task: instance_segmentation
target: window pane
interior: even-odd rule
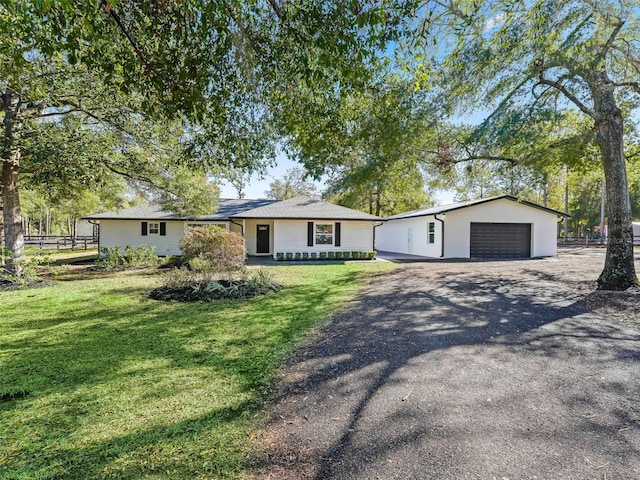
[[[152,234],[158,234],[159,232],[159,224],[157,223],[149,223],[149,233]]]
[[[333,224],[315,224],[317,234],[332,234],[333,232]]]
[[[316,237],[316,244],[319,245],[332,245],[333,243],[333,236],[331,235],[317,234]]]

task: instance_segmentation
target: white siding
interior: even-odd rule
[[[440,257],[441,253],[441,222],[435,220],[434,216],[419,217],[391,220],[376,228],[376,238],[375,245],[377,250],[417,255],[429,257]],[[435,228],[435,243],[431,244],[428,243],[428,224],[433,221]],[[439,214],[439,218],[443,217]]]
[[[198,223],[215,224],[223,226],[227,229],[227,222],[195,222],[173,221],[166,221],[166,235],[152,234],[142,235],[141,225],[143,221],[150,223],[160,223],[160,221],[153,220],[100,220],[100,247],[107,247],[111,248],[117,246],[123,247],[130,246],[149,245],[154,247],[155,254],[160,256],[173,255],[182,255],[179,246],[179,241],[184,235],[188,223]]]
[[[491,223],[531,223],[532,247],[531,252],[533,257],[555,256],[557,252],[557,216],[553,213],[517,203],[506,198],[464,208],[443,214],[437,216],[445,221],[445,239],[444,258],[470,258],[470,222]],[[440,248],[441,236],[441,223],[430,216],[391,220],[376,229],[376,246],[378,250],[419,255],[430,257],[439,257],[441,252]],[[427,226],[429,221],[435,221],[436,243],[432,245],[427,244]],[[411,228],[412,243],[409,241]]]
[[[249,255],[273,255],[274,231],[274,220],[268,220],[252,219],[244,221],[245,229],[245,244]],[[270,225],[270,252],[266,254],[256,254],[257,246],[257,225]]]
[[[470,222],[509,223],[531,223],[532,246],[531,251],[532,257],[555,256],[557,252],[557,216],[552,213],[517,203],[507,199],[501,199],[447,213],[445,219],[445,258],[468,258],[470,254]]]
[[[273,254],[280,253],[346,251],[371,251],[373,247],[373,228],[374,222],[364,221],[338,221],[341,225],[341,246],[335,246],[335,236],[333,245],[327,245],[307,246],[308,221],[324,224],[331,223],[335,224],[335,221],[319,220],[275,220],[273,231]]]

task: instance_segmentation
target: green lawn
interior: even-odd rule
[[[275,368],[301,336],[356,296],[368,275],[393,268],[386,263],[350,263],[341,265],[279,266],[270,268],[287,288],[270,296],[248,300],[192,304],[164,303],[148,299],[143,294],[157,283],[157,276],[147,273],[121,273],[103,277],[61,282],[50,288],[0,293],[0,479],[97,478],[218,478],[241,477],[248,464],[250,431],[255,425]]]

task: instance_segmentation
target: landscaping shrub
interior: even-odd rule
[[[298,261],[301,259],[301,254],[300,252],[296,252],[295,255],[295,260]]]
[[[124,269],[126,266],[126,259],[121,251],[119,245],[114,247],[101,247],[99,250],[99,254],[95,264],[100,268],[106,270],[113,270]]]
[[[335,252],[329,252],[327,253],[327,257],[329,260],[333,260],[335,257]]]
[[[289,252],[288,251],[285,255],[285,257],[287,261],[291,261],[293,257],[293,254]]]
[[[351,254],[351,258],[354,259],[359,259],[360,257],[360,252],[356,251],[352,251]]]
[[[343,259],[348,260],[350,257],[350,252],[342,252],[342,255]]]
[[[283,261],[284,259],[284,253],[280,252],[278,252],[277,254],[276,252],[276,257],[277,261]]]
[[[206,272],[197,272],[183,267],[175,269],[167,275],[164,285],[153,290],[149,293],[149,297],[157,300],[190,302],[195,301],[210,301],[220,299],[231,299],[246,298],[278,291],[283,287],[274,281],[271,273],[263,269],[257,270],[249,275],[244,275],[241,279],[231,280],[227,279],[221,280],[215,280],[208,277]]]
[[[327,253],[325,252],[320,252],[319,255],[320,260],[325,260],[327,257]]]
[[[117,270],[140,268],[145,268],[157,266],[160,262],[159,257],[154,254],[154,247],[146,245],[141,245],[137,247],[126,246],[122,252],[119,246],[111,247],[104,247],[100,248],[99,256],[96,262],[98,268],[110,271]]]
[[[311,260],[316,260],[317,258],[317,253],[315,252],[311,252],[310,257]]]
[[[155,255],[153,246],[145,245],[141,245],[137,247],[126,246],[124,250],[124,254],[126,258],[126,268],[144,268],[157,266],[160,262],[159,256]]]
[[[208,270],[210,274],[214,272],[220,275],[226,276],[230,279],[235,274],[244,270],[247,253],[244,240],[238,233],[228,231],[217,226],[190,228],[179,243],[180,248],[193,269],[194,259],[199,258],[195,262],[200,270]]]
[[[302,255],[302,259],[304,260],[308,260],[309,256],[309,253],[307,252],[303,252]]]
[[[49,266],[51,262],[50,254],[45,256],[31,257],[19,262],[13,261],[20,272],[20,275],[11,274],[0,267],[0,291],[14,290],[24,288],[35,288],[49,285],[52,283],[42,279],[38,275],[38,269]]]
[[[335,252],[335,258],[339,260],[340,260],[344,257],[343,256],[342,252]]]

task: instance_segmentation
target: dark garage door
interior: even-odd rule
[[[470,254],[471,258],[529,258],[531,255],[531,224],[519,223],[479,223],[471,222],[470,245]]]

